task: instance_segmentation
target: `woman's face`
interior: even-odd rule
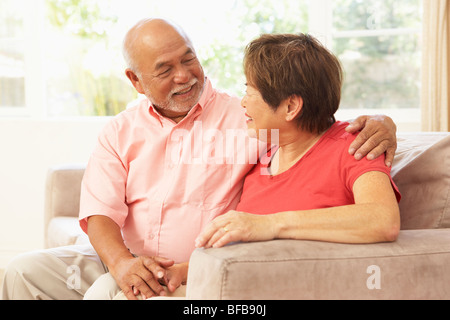
[[[242,100],[241,104],[246,110],[247,123],[248,131],[250,136],[266,142],[271,142],[271,135],[279,132],[285,122],[281,114],[280,107],[276,111],[265,102],[260,93],[256,88],[248,84],[247,85],[246,94]],[[275,129],[275,133],[271,131]]]

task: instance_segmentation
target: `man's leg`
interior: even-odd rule
[[[107,271],[94,249],[89,245],[82,246],[73,246],[50,249],[32,252],[21,255],[15,258],[8,266],[5,272],[3,287],[2,300],[76,300],[83,299],[84,295],[91,285],[102,275]]]
[[[117,284],[115,280],[110,273],[105,273],[96,280],[95,282],[84,295],[84,300],[112,300],[121,290]]]
[[[127,300],[126,296],[117,284],[115,280],[110,273],[106,273],[97,279],[93,285],[89,289],[86,293],[84,297],[85,300]],[[152,299],[175,299],[184,300],[186,296],[186,286],[182,285],[173,293],[169,292],[168,287],[163,286],[166,292],[166,297],[157,297]],[[138,294],[137,298],[142,301],[142,296]]]

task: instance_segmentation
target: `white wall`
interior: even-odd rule
[[[44,200],[45,180],[47,171],[50,166],[67,163],[86,163],[95,144],[98,134],[109,118],[72,119],[68,120],[41,120],[0,118],[0,268],[4,267],[12,257],[19,253],[44,248]]]

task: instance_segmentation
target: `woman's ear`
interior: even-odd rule
[[[126,69],[125,73],[128,78],[134,87],[137,91],[137,92],[141,94],[145,94],[139,78],[138,77],[135,72],[134,72],[130,69]]]
[[[288,121],[292,121],[297,118],[301,111],[302,111],[303,105],[303,100],[301,96],[296,95],[292,95],[291,97],[287,99],[286,120]]]

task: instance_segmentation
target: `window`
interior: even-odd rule
[[[137,0],[0,0],[0,110],[11,112],[25,106],[42,109],[30,113],[52,117],[69,116],[100,116],[117,114],[137,96],[124,74],[124,65],[121,53],[121,45],[124,34],[139,19],[149,16],[161,16],[170,18],[179,23],[191,36],[207,75],[217,87],[237,95],[243,95],[244,83],[242,68],[243,50],[246,44],[261,33],[308,32],[316,36],[338,55],[344,66],[346,75],[340,119],[348,119],[362,113],[386,113],[396,120],[419,123],[420,47],[422,0],[275,0],[197,0],[194,7],[191,2],[177,0],[159,1]]]
[[[15,111],[19,108],[25,107],[25,72],[24,41],[25,37],[24,30],[24,16],[21,10],[20,2],[12,0],[0,1],[0,107],[2,111],[6,110]]]
[[[123,71],[124,67],[121,55],[121,28],[126,28],[119,20],[119,16],[129,14],[134,10],[140,10],[133,5],[136,1],[129,2],[105,0],[94,1],[88,0],[45,0],[46,17],[45,22],[46,35],[44,39],[46,50],[45,56],[46,84],[46,104],[48,116],[103,116],[114,115],[123,110],[127,103],[136,98],[134,90],[128,83]]]
[[[41,45],[39,41],[41,34],[42,9],[41,1],[23,0],[0,0],[0,117],[5,115],[12,116],[37,115],[40,111],[43,103],[43,87]]]
[[[339,57],[346,71],[341,110],[354,110],[347,115],[355,115],[359,112],[378,113],[382,112],[391,116],[398,122],[419,130],[420,118],[420,88],[421,50],[420,46],[422,11],[422,0],[383,0],[371,1],[349,0],[334,0],[332,4],[332,49]]]

